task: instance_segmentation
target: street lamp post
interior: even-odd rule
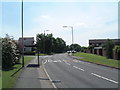
[[[72,46],[74,42],[73,35],[73,26],[63,26],[63,28],[67,28],[70,27],[72,31]],[[73,51],[73,46],[72,49]]]
[[[22,32],[22,67],[24,67],[24,45],[23,32],[23,0],[22,0],[22,4],[21,11],[21,20]]]

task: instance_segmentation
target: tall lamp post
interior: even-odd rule
[[[72,46],[74,42],[73,37],[73,26],[63,26],[63,28],[71,28],[72,32]],[[72,49],[73,51],[73,46]]]
[[[22,33],[22,67],[24,67],[24,45],[23,32],[23,0],[22,0],[21,13],[21,21]]]

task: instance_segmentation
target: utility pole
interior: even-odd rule
[[[73,35],[73,26],[63,26],[63,28],[67,28],[70,27],[72,31],[72,46],[74,42]],[[74,49],[73,45],[72,47],[72,51]]]

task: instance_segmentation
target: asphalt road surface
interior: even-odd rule
[[[66,54],[57,54],[49,56],[44,56],[44,66],[49,76],[52,80],[57,88],[118,88],[118,69],[116,69],[108,67],[98,65],[85,62],[78,60],[72,58]]]

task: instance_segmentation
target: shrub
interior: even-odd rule
[[[5,38],[2,38],[2,68],[5,69],[9,69],[10,68],[15,64],[19,62],[20,55],[16,45],[12,39],[11,39],[7,34]]]
[[[118,58],[116,58],[120,60],[120,46],[115,46],[113,49],[116,54],[117,54]]]
[[[104,45],[105,50],[106,54],[106,57],[109,58],[113,58],[113,52],[114,42],[113,44],[112,40],[108,39],[107,40]]]

